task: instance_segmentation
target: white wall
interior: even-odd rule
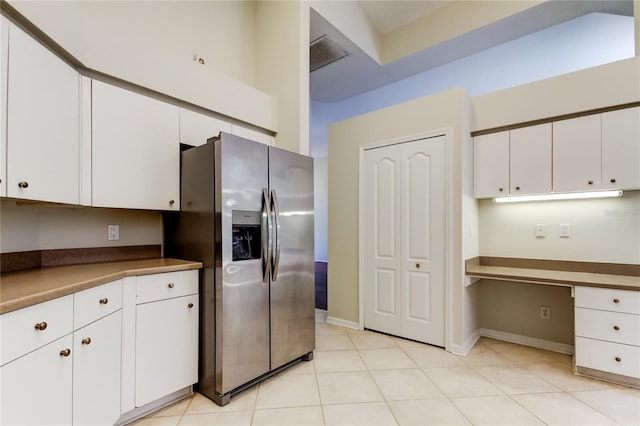
[[[503,204],[496,204],[489,200],[480,200],[479,205],[480,231],[480,253],[484,256],[548,259],[616,263],[640,264],[640,191],[628,191],[620,198]],[[547,238],[536,238],[534,233],[535,224],[546,224]],[[559,237],[559,224],[571,224],[571,235],[568,239]]]
[[[74,248],[163,244],[162,214],[158,212],[115,209],[107,209],[22,203],[3,198],[0,202],[0,252],[5,253],[23,251]],[[107,241],[107,224],[118,224],[120,228],[120,239],[116,241]]]
[[[315,260],[325,262],[328,260],[327,239],[326,231],[328,227],[327,223],[328,209],[328,186],[327,177],[328,157],[314,158],[314,228]]]

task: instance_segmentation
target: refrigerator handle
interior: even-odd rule
[[[262,252],[263,274],[263,282],[268,283],[271,270],[272,258],[272,230],[273,226],[271,216],[271,210],[269,194],[267,188],[263,188],[262,199]]]
[[[273,228],[275,232],[274,251],[272,266],[272,279],[274,282],[277,278],[279,266],[281,241],[280,238],[281,233],[280,230],[280,219],[277,196],[274,188],[271,192],[271,201],[272,211],[274,218],[274,224]]]

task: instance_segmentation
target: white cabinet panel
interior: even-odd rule
[[[137,304],[194,294],[198,293],[198,270],[191,270],[189,271],[168,272],[160,274],[146,275],[137,277],[136,290],[136,302]]]
[[[231,124],[215,118],[189,110],[182,108],[180,110],[180,143],[195,146],[199,146],[205,144],[209,138],[217,136],[222,131],[230,134],[232,128]]]
[[[4,16],[0,16],[0,196],[6,196],[6,153],[6,139],[7,117],[7,92],[8,54],[9,22]]]
[[[551,123],[544,124],[516,129],[510,131],[509,155],[510,195],[524,195],[548,193],[552,191],[552,127]]]
[[[505,196],[509,195],[509,131],[485,135],[474,137],[474,193],[476,198],[489,198]]]
[[[70,295],[4,314],[0,318],[0,329],[1,347],[0,366],[72,332],[73,328],[73,296]]]
[[[92,206],[160,210],[179,210],[179,116],[178,107],[120,88],[94,80],[92,87]]]
[[[52,342],[0,368],[1,387],[0,392],[0,425],[70,425],[72,421],[72,369],[73,365],[72,334],[68,335]],[[68,355],[60,354],[64,350],[69,350]]]
[[[640,347],[609,342],[580,337],[576,337],[575,348],[575,359],[576,365],[630,377],[640,378]]]
[[[79,110],[80,76],[75,70],[14,25],[10,25],[9,32],[8,92],[7,119],[7,196],[19,198],[75,204],[79,204],[79,176],[80,170],[79,141]]]
[[[613,312],[582,308],[575,308],[575,332],[576,336],[596,339],[636,346],[640,346],[640,316],[635,314],[630,314]]]
[[[636,291],[600,288],[580,286],[576,286],[575,291],[575,307],[581,307],[616,312],[636,314],[640,314],[640,292]]]
[[[139,407],[197,382],[198,378],[198,335],[199,313],[198,295],[191,295],[138,305],[136,309],[136,379],[135,406]]]
[[[602,187],[606,189],[615,189],[619,188],[630,189],[640,189],[640,107],[632,108],[602,113]]]
[[[565,192],[601,189],[601,114],[587,116],[555,122],[553,124],[553,191],[558,192]]]
[[[74,294],[74,329],[76,330],[111,313],[121,309],[122,305],[122,280],[117,280],[112,282],[88,289]]]
[[[73,373],[73,424],[78,425],[99,425],[114,424],[120,416],[120,385],[121,363],[121,316],[122,312],[119,310],[74,332],[73,345],[74,360]]]

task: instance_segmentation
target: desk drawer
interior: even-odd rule
[[[149,275],[138,276],[136,280],[136,289],[137,293],[136,302],[138,304],[195,294],[197,294],[199,290],[198,280],[199,276],[197,270],[172,272]]]
[[[576,365],[594,369],[636,378],[640,378],[640,347],[608,342],[580,337],[576,337],[575,348],[575,355]]]
[[[100,285],[74,294],[74,331],[109,314],[116,311],[122,307],[122,280],[117,280],[112,282]]]
[[[0,334],[1,338],[0,355],[0,366],[72,332],[73,328],[73,295],[63,297],[4,314],[0,318]]]
[[[631,345],[640,346],[640,315],[612,312],[581,308],[575,308],[575,332],[576,336],[584,337]]]
[[[578,307],[596,309],[634,314],[640,314],[640,291],[618,290],[612,289],[575,286],[575,306]]]

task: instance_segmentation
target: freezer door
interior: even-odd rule
[[[313,162],[311,158],[275,148],[269,148],[269,178],[272,209],[274,219],[273,258],[271,292],[271,368],[274,369],[314,350],[315,346],[314,236],[313,173]]]
[[[265,229],[268,215],[262,210],[270,205],[263,200],[268,194],[268,150],[267,146],[221,132],[221,138],[215,144],[216,168],[216,213],[221,223],[218,236],[221,240],[220,256],[216,260],[216,393],[225,394],[239,386],[268,372],[270,367],[269,352],[269,280],[264,278],[264,263],[268,237]],[[261,226],[260,232],[254,232],[256,226]]]

